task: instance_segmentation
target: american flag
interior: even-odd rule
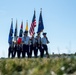
[[[34,30],[34,29],[36,26],[36,20],[35,11],[34,9],[34,13],[31,25],[29,32],[31,36],[35,33]]]

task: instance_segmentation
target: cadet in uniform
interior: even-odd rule
[[[49,43],[47,36],[46,38],[46,33],[43,33],[43,38],[41,39],[42,47],[42,57],[44,55],[44,51],[46,51],[46,54],[48,58],[49,56],[47,44]]]
[[[40,52],[40,57],[42,57],[41,54],[42,49],[41,48],[41,40],[40,33],[37,33],[36,40],[36,51],[38,56],[38,49]]]
[[[17,42],[15,42],[14,45],[13,57],[15,57],[17,52]]]
[[[20,58],[21,56],[22,49],[21,44],[16,43],[15,45],[14,54],[14,58],[17,52],[17,57]]]
[[[34,57],[37,57],[36,46],[36,40],[34,36],[36,34],[34,33],[31,38],[30,41],[30,57],[32,57],[32,51],[34,51]]]
[[[30,43],[30,39],[28,35],[28,31],[25,31],[24,33],[24,37],[22,39],[23,47],[22,56],[24,59],[26,52],[27,54],[27,56],[30,57],[29,48]]]
[[[11,43],[8,49],[8,55],[9,59],[11,55],[11,58],[13,58],[13,54],[14,48],[14,42],[12,42],[12,45]]]

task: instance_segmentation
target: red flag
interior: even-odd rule
[[[19,37],[17,41],[17,44],[21,44],[22,40],[23,39]]]

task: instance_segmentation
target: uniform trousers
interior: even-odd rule
[[[15,46],[14,53],[14,57],[15,57],[17,53],[17,57],[20,58],[21,57],[22,49],[20,46]]]
[[[8,57],[12,56],[10,57],[13,58],[13,52],[14,48],[13,48],[10,46],[9,45],[8,52]]]
[[[22,57],[24,58],[27,52],[27,56],[29,59],[30,55],[29,50],[29,45],[23,44],[23,46]]]
[[[37,54],[38,56],[38,49],[40,53],[40,57],[42,58],[43,57],[42,54],[43,56],[43,51],[41,45],[39,43],[36,47]]]
[[[42,44],[43,56],[44,54],[44,50],[46,53],[47,56],[48,54],[48,48],[46,44]]]
[[[32,53],[34,50],[34,57],[38,58],[37,57],[37,53],[38,51],[36,49],[36,45],[35,47],[32,43],[32,45],[30,45],[30,57],[32,57]]]

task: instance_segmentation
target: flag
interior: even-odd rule
[[[34,30],[34,29],[36,26],[36,20],[35,11],[34,9],[34,13],[31,25],[29,32],[31,36],[35,33]]]
[[[25,31],[28,31],[28,22],[27,20],[26,25]]]
[[[38,26],[38,30],[37,33],[38,33],[42,32],[44,28],[42,16],[42,11],[41,9],[40,13]]]
[[[18,34],[17,27],[17,19],[16,21],[16,25],[14,35],[14,41],[17,41],[17,35],[18,37],[17,32]]]
[[[17,44],[21,44],[22,40],[22,38],[20,36],[17,41]]]
[[[19,37],[22,37],[23,33],[23,21],[22,21],[20,30],[19,35]]]
[[[20,30],[19,35],[17,42],[19,44],[21,44],[22,40],[23,30],[23,21],[22,21]]]
[[[8,43],[11,44],[12,44],[13,38],[13,20],[12,18],[10,30],[9,32]]]

